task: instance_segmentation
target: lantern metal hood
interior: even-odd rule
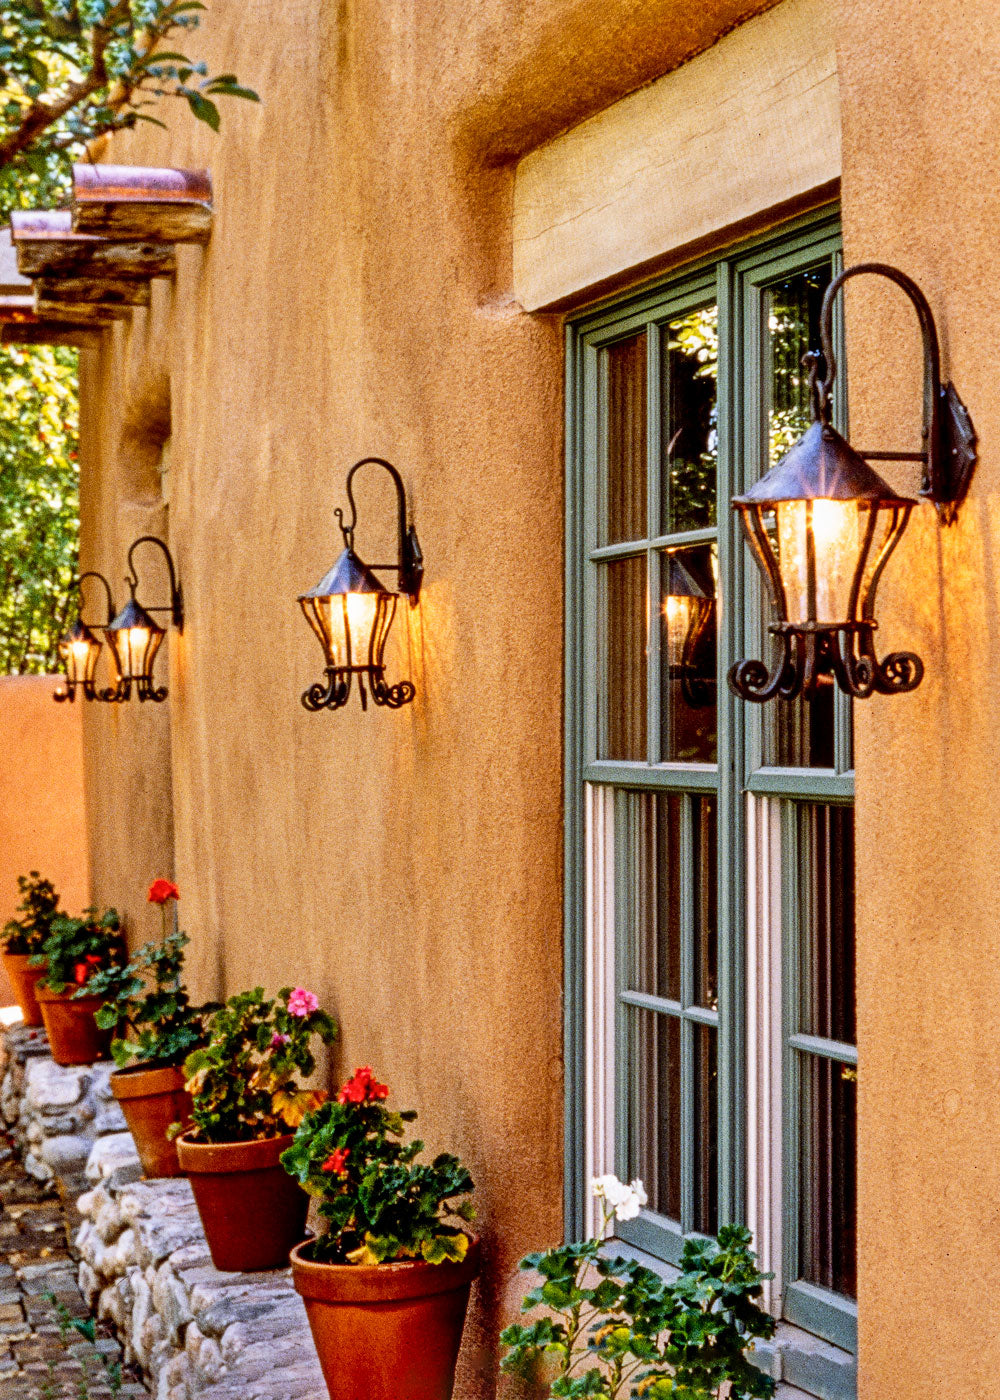
[[[827,287],[820,315],[821,354],[807,354],[813,422],[807,431],[766,475],[733,502],[762,573],[776,618],[768,629],[777,641],[777,657],[771,669],[758,659],[739,660],[729,673],[730,687],[742,699],[757,701],[813,695],[822,679],[831,677],[853,698],[908,692],[919,686],[924,668],[918,655],[896,651],[879,660],[875,648],[875,601],[878,584],[917,501],[897,494],[868,463],[874,460],[920,461],[924,469],[920,495],[936,504],[942,523],[951,523],[967,490],[976,463],[976,436],[968,413],[952,384],[941,385],[938,338],[931,309],[919,287],[901,271],[882,263],[862,263],[842,271]],[[915,307],[921,327],[924,357],[923,451],[886,451],[858,452],[831,424],[831,397],[836,371],[832,342],[832,303],[846,281],[860,273],[887,277],[902,289]]]
[[[396,709],[414,700],[415,686],[407,680],[390,685],[385,681],[385,648],[400,595],[407,595],[412,608],[418,603],[423,573],[422,556],[416,533],[408,518],[405,489],[397,469],[383,458],[367,457],[354,464],[347,475],[346,490],[351,509],[350,523],[345,525],[343,509],[334,510],[346,546],[330,570],[316,586],[298,597],[301,608],[324,653],[325,679],[310,686],[301,697],[306,710],[339,709],[347,703],[355,676],[362,709],[367,709],[368,694],[376,705]],[[398,563],[366,565],[353,549],[358,510],[353,493],[353,478],[360,468],[371,463],[387,471],[396,487],[398,514]],[[389,589],[375,574],[374,569],[397,572],[398,589]]]
[[[103,575],[95,571],[86,571],[77,582],[81,600],[79,617],[58,645],[66,670],[66,687],[52,697],[58,701],[73,701],[79,689],[87,700],[117,703],[129,701],[134,690],[138,700],[159,703],[167,698],[168,688],[155,686],[152,667],[167,631],[152,617],[153,613],[168,613],[173,624],[180,630],[183,625],[182,595],[177,581],[172,557],[166,544],[156,536],[143,536],[133,542],[127,555],[129,599],[122,610],[116,614],[110,585]],[[151,544],[163,551],[169,575],[169,602],[162,605],[144,605],[136,597],[139,581],[134,562],[135,551],[143,544]],[[107,620],[102,626],[84,620],[82,584],[89,578],[98,578],[105,589],[107,602]],[[96,670],[101,649],[96,630],[102,631],[109,649],[110,685],[99,689],[96,681]]]

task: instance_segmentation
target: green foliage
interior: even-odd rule
[[[75,1392],[77,1400],[89,1400],[92,1382],[96,1381],[97,1394],[109,1393],[113,1400],[121,1393],[123,1382],[121,1361],[110,1358],[97,1348],[97,1334],[96,1323],[92,1317],[74,1317],[62,1302],[50,1291],[43,1295],[55,1312],[60,1341],[69,1354],[72,1347],[72,1353],[80,1362],[82,1370]],[[50,1360],[47,1367],[48,1375],[37,1393],[39,1400],[54,1400],[64,1393],[57,1379],[55,1363]],[[73,1341],[77,1336],[90,1345],[87,1351],[82,1357]]]
[[[165,44],[181,42],[197,29],[206,6],[196,0],[7,0],[0,0],[0,164],[7,186],[0,194],[11,200],[24,181],[37,180],[50,187],[65,180],[69,161],[83,156],[87,143],[102,135],[133,128],[140,122],[165,125],[149,111],[170,97],[184,103],[196,118],[217,131],[221,121],[216,99],[227,96],[257,101],[257,95],[230,74],[209,75],[206,65]]]
[[[0,550],[0,673],[52,673],[58,669],[58,641],[66,626],[79,560],[77,351],[52,347],[25,348],[13,346],[0,348]]]
[[[40,953],[33,955],[32,965],[46,965],[46,972],[39,985],[47,986],[57,994],[72,986],[78,987],[77,996],[88,995],[87,981],[94,973],[122,961],[122,945],[119,916],[114,909],[106,909],[102,914],[95,908],[88,908],[80,919],[60,914],[53,918],[50,931]]]
[[[324,1103],[304,1119],[291,1146],[282,1154],[282,1164],[319,1202],[318,1211],[326,1227],[312,1246],[312,1258],[324,1262],[371,1264],[416,1257],[432,1263],[464,1259],[469,1239],[456,1222],[474,1218],[470,1201],[463,1200],[473,1189],[472,1177],[456,1157],[442,1153],[429,1164],[415,1162],[424,1145],[419,1141],[403,1145],[404,1124],[417,1118],[414,1111],[393,1112],[382,1101],[388,1091],[372,1079],[370,1069],[359,1069],[334,1099]]]
[[[31,871],[28,876],[18,876],[18,886],[22,897],[18,909],[22,917],[8,922],[3,929],[3,945],[6,952],[20,955],[41,953],[44,944],[58,910],[59,897],[51,881],[41,878],[38,871]]]
[[[99,1028],[116,1032],[110,1048],[117,1066],[140,1065],[149,1068],[180,1066],[194,1049],[206,1042],[208,1015],[219,1007],[215,1004],[193,1007],[183,983],[184,950],[190,939],[182,932],[174,932],[160,941],[148,942],[135,951],[126,967],[113,966],[95,973],[87,983],[87,995],[107,997],[95,1016]]]
[[[193,1098],[193,1139],[207,1143],[236,1142],[274,1137],[298,1126],[306,1110],[319,1102],[321,1094],[301,1088],[296,1076],[308,1077],[316,1067],[310,1044],[315,1034],[327,1045],[338,1035],[337,1023],[315,1004],[315,998],[299,989],[281,988],[276,999],[267,1000],[261,987],[231,997],[210,1019],[208,1043],[188,1056],[184,1069]],[[312,1009],[300,1011],[305,997]]]
[[[602,1238],[526,1256],[520,1267],[538,1272],[542,1281],[525,1296],[523,1312],[542,1307],[547,1312],[528,1323],[509,1326],[500,1337],[508,1351],[502,1362],[503,1370],[529,1372],[546,1363],[556,1371],[548,1392],[551,1397],[643,1397],[647,1400],[715,1400],[722,1392],[733,1400],[768,1400],[776,1385],[747,1359],[755,1338],[771,1337],[775,1321],[757,1305],[764,1276],[758,1272],[748,1229],[730,1224],[721,1228],[717,1239],[690,1239],[685,1242],[679,1277],[670,1282],[635,1261],[605,1256]]]

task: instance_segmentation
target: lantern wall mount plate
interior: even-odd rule
[[[733,502],[762,573],[777,620],[768,627],[778,644],[776,660],[770,671],[762,660],[745,659],[732,666],[728,684],[740,698],[758,702],[812,694],[831,677],[853,698],[909,692],[919,686],[924,670],[921,658],[910,652],[893,652],[879,661],[875,647],[875,600],[878,583],[917,502],[896,493],[868,463],[875,460],[918,461],[924,466],[920,495],[935,505],[943,524],[953,523],[976,464],[976,436],[969,414],[951,383],[941,386],[938,336],[930,306],[917,284],[899,270],[883,263],[861,263],[843,270],[827,287],[820,315],[821,354],[808,354],[813,423],[807,431],[757,483]],[[863,273],[887,277],[904,291],[917,311],[922,336],[924,364],[923,447],[919,452],[889,450],[858,452],[831,424],[831,399],[836,370],[832,331],[833,302],[846,280]]]
[[[77,620],[60,642],[60,653],[66,668],[66,688],[52,697],[58,701],[73,701],[79,689],[87,699],[110,703],[123,703],[130,700],[134,689],[137,700],[162,703],[169,695],[166,686],[156,687],[153,677],[154,662],[167,631],[152,617],[153,613],[168,614],[170,622],[180,631],[183,627],[183,603],[172,557],[168,547],[159,537],[148,535],[136,539],[128,550],[126,583],[131,597],[116,615],[110,585],[104,575],[89,570],[79,578],[80,610]],[[135,552],[142,545],[153,545],[163,553],[169,576],[169,602],[161,605],[142,604],[137,597],[139,580],[134,561]],[[106,592],[108,616],[103,627],[84,619],[83,582],[92,577],[100,580]],[[97,629],[102,632],[109,649],[111,684],[99,689],[94,678],[102,644],[96,635]]]
[[[301,695],[302,703],[309,712],[341,708],[347,703],[355,676],[362,709],[367,709],[368,694],[376,705],[396,709],[412,701],[417,691],[408,679],[389,686],[385,679],[384,652],[400,595],[407,595],[411,608],[418,604],[423,574],[423,560],[415,529],[409,520],[405,489],[398,470],[384,458],[366,457],[355,463],[348,472],[346,488],[352,518],[346,525],[342,508],[334,509],[345,547],[331,569],[315,587],[299,597],[300,606],[323,650],[325,665],[324,681],[314,683]],[[366,565],[353,549],[358,510],[353,493],[353,479],[361,467],[371,464],[382,468],[389,473],[397,492],[398,555],[396,564]],[[398,589],[388,589],[373,570],[397,572]]]

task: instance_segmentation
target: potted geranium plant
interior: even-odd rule
[[[135,951],[126,967],[113,967],[93,975],[85,986],[88,994],[105,998],[95,1015],[98,1028],[112,1031],[111,1053],[117,1067],[109,1079],[133,1137],[147,1178],[180,1176],[176,1141],[167,1134],[172,1123],[188,1124],[192,1106],[182,1067],[189,1054],[207,1039],[206,1019],[219,1005],[193,1006],[183,982],[184,950],[189,941],[183,932],[168,929],[173,917],[169,908],[180,896],[176,885],[160,878],[149,887],[148,900],[160,906],[164,931],[161,941],[147,943]]]
[[[124,942],[120,933],[120,919],[115,909],[88,908],[79,919],[60,914],[53,918],[50,931],[39,954],[32,958],[32,964],[45,968],[35,988],[53,1059],[60,1065],[88,1064],[108,1057],[112,1032],[99,1029],[94,1017],[103,999],[89,994],[86,984],[94,973],[125,961]]]
[[[228,1271],[253,1271],[284,1266],[291,1246],[303,1237],[309,1198],[282,1170],[279,1160],[306,1112],[323,1100],[322,1092],[301,1087],[298,1076],[307,1078],[316,1069],[311,1044],[314,1035],[329,1044],[339,1029],[333,1019],[319,1008],[316,995],[300,987],[282,989],[272,1001],[260,987],[231,997],[211,1018],[208,1042],[188,1056],[184,1068],[192,1098],[192,1127],[177,1139],[180,1167],[189,1177],[215,1267]]]
[[[467,1194],[474,1190],[471,1175],[455,1156],[443,1153],[429,1163],[417,1162],[423,1142],[403,1143],[404,1125],[416,1118],[415,1111],[390,1111],[385,1102],[389,1091],[367,1067],[358,1069],[336,1095],[306,1116],[281,1160],[287,1171],[316,1199],[324,1228],[318,1237],[298,1245],[291,1253],[294,1284],[303,1297],[326,1383],[332,1400],[450,1400],[470,1288],[479,1268],[479,1241],[462,1227],[475,1216]]]
[[[26,1026],[42,1025],[41,1011],[34,991],[35,985],[44,974],[44,963],[32,963],[32,959],[40,953],[51,929],[52,920],[58,913],[59,897],[52,882],[41,877],[38,871],[31,871],[28,876],[18,876],[18,883],[21,899],[18,910],[21,917],[7,922],[1,935],[3,964]]]
[[[766,1275],[759,1273],[748,1228],[734,1224],[720,1227],[717,1238],[693,1237],[684,1242],[679,1275],[670,1280],[634,1261],[617,1256],[606,1237],[614,1219],[635,1219],[647,1198],[640,1181],[624,1184],[611,1174],[594,1179],[593,1189],[603,1211],[599,1236],[526,1256],[520,1266],[540,1279],[524,1298],[522,1312],[535,1314],[529,1322],[511,1325],[500,1336],[508,1350],[500,1365],[504,1371],[545,1375],[549,1397],[591,1396],[614,1400],[636,1396],[657,1400],[769,1400],[776,1383],[749,1360],[756,1339],[772,1337],[776,1321],[758,1305]]]

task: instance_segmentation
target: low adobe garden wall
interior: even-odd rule
[[[66,1197],[83,1193],[76,1204],[83,1221],[76,1238],[81,1291],[91,1309],[114,1324],[129,1360],[136,1360],[149,1378],[155,1400],[328,1400],[301,1300],[293,1288],[289,1269],[253,1274],[222,1273],[213,1268],[190,1187],[184,1179],[143,1180],[140,1162],[108,1085],[109,1063],[63,1069],[51,1061],[44,1032],[15,1027],[0,1032],[0,1110],[21,1154],[25,1169],[39,1181],[52,1181]]]

